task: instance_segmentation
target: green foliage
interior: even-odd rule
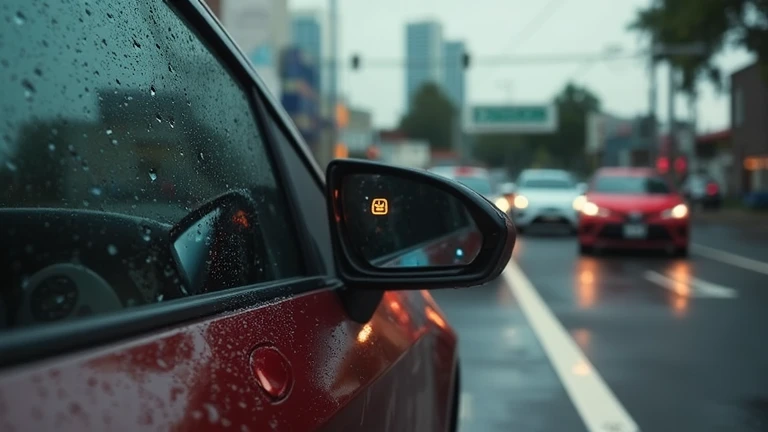
[[[655,0],[649,7],[639,10],[629,28],[649,37],[654,43],[662,45],[675,45],[695,43],[702,43],[706,48],[706,54],[699,56],[668,56],[661,59],[667,61],[682,72],[682,90],[688,93],[695,93],[695,82],[701,78],[707,78],[718,88],[722,88],[721,72],[713,61],[715,56],[730,45],[740,46],[755,54],[765,70],[768,63],[768,0]]]
[[[570,83],[555,97],[554,102],[558,109],[558,129],[555,133],[547,135],[530,135],[496,134],[478,136],[475,141],[474,156],[478,159],[493,167],[505,166],[513,172],[530,166],[555,167],[583,171],[587,169],[587,163],[585,159],[586,131],[586,119],[589,112],[600,111],[600,100],[587,88]]]
[[[411,109],[401,120],[400,127],[410,138],[427,140],[432,149],[450,149],[452,145],[453,131],[453,122],[458,120],[456,109],[436,84],[427,83],[418,90],[413,98]]]

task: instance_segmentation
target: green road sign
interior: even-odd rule
[[[464,116],[464,126],[465,132],[472,133],[550,133],[557,130],[557,109],[551,105],[479,105],[469,107]]]

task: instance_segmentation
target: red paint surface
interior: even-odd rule
[[[291,366],[287,359],[275,348],[270,346],[263,346],[255,349],[250,355],[251,370],[259,385],[274,402],[280,401],[286,397],[293,383],[293,379],[291,370]]]
[[[190,323],[179,328],[3,372],[0,376],[0,431],[168,430],[304,431],[322,428],[329,430],[354,430],[441,431],[447,429],[456,356],[456,338],[427,292],[387,292],[370,322],[361,325],[348,319],[335,292],[322,291],[251,309]],[[284,400],[276,404],[262,389],[252,370],[251,353],[257,346],[272,346],[286,357],[294,382]]]

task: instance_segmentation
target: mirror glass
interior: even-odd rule
[[[468,265],[476,258],[482,245],[482,235],[462,202],[450,194],[432,186],[397,176],[373,174],[355,174],[344,178],[340,193],[344,223],[342,235],[346,237],[348,245],[365,261],[376,267],[426,267]]]

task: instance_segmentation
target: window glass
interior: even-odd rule
[[[492,189],[490,181],[486,178],[480,177],[455,177],[454,180],[458,181],[476,192],[482,195],[489,195],[492,193]]]
[[[602,176],[597,178],[593,186],[593,192],[604,193],[635,194],[667,194],[671,193],[670,187],[664,179],[659,177],[625,176]]]
[[[0,141],[0,243],[8,246],[0,258],[2,296],[10,316],[5,321],[12,326],[64,319],[299,274],[301,270],[296,251],[294,230],[245,92],[206,47],[166,3],[150,1],[71,1],[7,0],[1,8],[3,25],[0,29],[0,84],[2,88]],[[196,216],[209,227],[202,236],[193,228],[191,242],[197,239],[210,247],[195,250],[198,255],[179,254],[172,242],[197,223]],[[195,210],[217,198],[221,210],[195,216]],[[194,279],[186,267],[194,261]],[[279,245],[270,239],[282,235]]]
[[[530,188],[553,189],[571,189],[575,187],[575,185],[572,181],[564,179],[553,179],[540,178],[536,179],[530,179],[523,181],[521,187]]]

